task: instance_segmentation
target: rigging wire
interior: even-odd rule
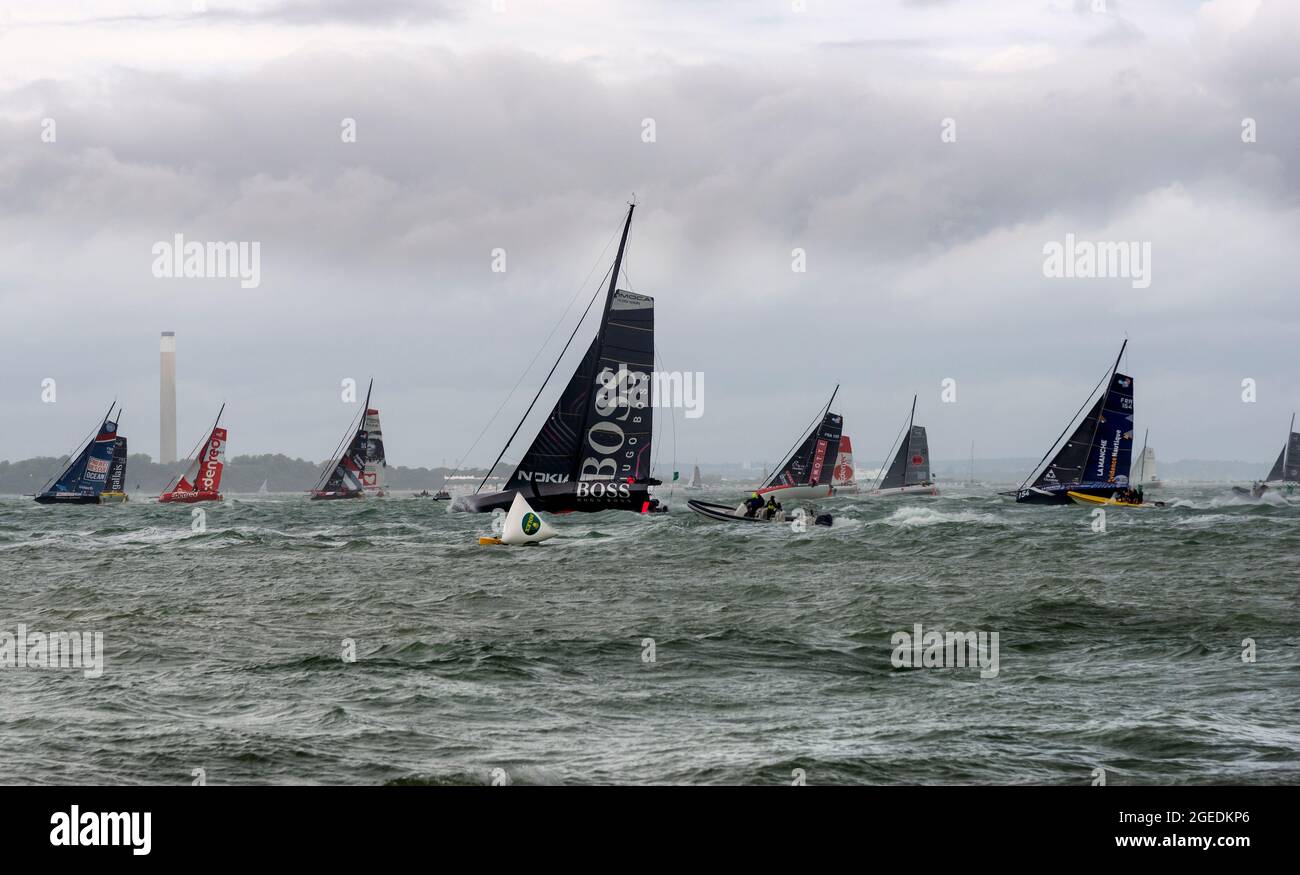
[[[521,370],[518,378],[497,409],[451,472],[445,479],[449,479],[463,468],[462,462],[467,460],[518,389],[565,319],[604,257],[614,239],[619,233],[617,228],[609,239],[592,265],[588,274],[580,284],[564,310],[526,367]],[[491,475],[491,468],[487,476]]]

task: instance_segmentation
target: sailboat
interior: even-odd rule
[[[1300,433],[1295,432],[1295,415],[1293,414],[1289,428],[1288,436],[1278,457],[1264,481],[1255,483],[1250,491],[1253,496],[1258,498],[1270,489],[1283,489],[1288,494],[1292,494],[1296,486],[1300,486]],[[1235,491],[1244,492],[1244,488],[1234,487]]]
[[[521,493],[532,506],[547,512],[627,510],[645,513],[667,510],[649,492],[662,481],[651,477],[653,412],[650,388],[654,357],[654,299],[617,288],[635,204],[630,204],[612,268],[597,333],[549,415],[501,491],[486,493],[481,491],[535,405],[596,300],[597,291],[510,438],[472,495],[458,496],[453,508],[478,512],[509,509]]]
[[[312,500],[347,499],[384,496],[384,471],[386,464],[378,410],[369,406],[373,384],[372,378],[358,420],[350,425],[339,445],[347,448],[328,463],[311,495]]]
[[[684,488],[688,490],[699,490],[703,489],[700,469],[697,463],[693,468],[691,477]]]
[[[872,486],[868,494],[873,497],[908,495],[924,495],[937,496],[939,491],[932,481],[926,429],[914,423],[917,396],[914,396],[909,422],[892,462],[887,469],[882,468],[883,475]]]
[[[263,483],[261,485],[257,491],[257,495],[262,496],[266,496],[270,494],[268,488],[268,480],[264,479]]]
[[[833,496],[833,474],[840,450],[843,422],[841,417],[830,410],[838,390],[837,385],[818,419],[801,442],[756,490],[761,497],[773,493],[778,500],[823,498]]]
[[[1106,388],[1071,433],[1069,424],[1031,473],[1016,491],[1001,494],[1012,496],[1020,503],[1047,504],[1068,504],[1073,500],[1069,493],[1106,498],[1118,491],[1128,489],[1133,439],[1134,402],[1134,382],[1132,377],[1119,372],[1118,368],[1127,344],[1126,338],[1113,365],[1102,378],[1089,396],[1089,401],[1105,383]],[[1072,425],[1084,408],[1082,405],[1071,420]],[[1040,467],[1050,455],[1052,460],[1044,467]]]
[[[200,449],[193,454],[193,459],[177,482],[170,482],[158,499],[162,503],[194,503],[206,501],[221,501],[220,484],[224,466],[223,458],[227,439],[227,430],[218,425],[224,409],[223,403]]]
[[[1156,458],[1155,449],[1148,445],[1149,429],[1144,432],[1144,443],[1141,453],[1136,457],[1134,467],[1130,479],[1135,486],[1141,486],[1144,490],[1159,489],[1162,483],[1159,479],[1156,472]]]
[[[128,497],[125,491],[125,477],[128,454],[127,438],[119,434],[114,441],[110,466],[104,490],[100,495],[100,504],[123,503],[128,502]],[[121,418],[121,413],[119,409],[118,422]]]
[[[115,401],[98,427],[93,438],[86,443],[52,483],[48,482],[35,497],[36,502],[44,504],[98,504],[107,484],[117,444],[117,422],[111,419]]]
[[[840,440],[838,457],[833,472],[832,485],[834,494],[856,494],[860,491],[855,478],[855,473],[851,442],[849,435],[842,435]]]

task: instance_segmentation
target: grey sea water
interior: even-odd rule
[[[422,498],[312,503],[299,496],[241,497],[205,507],[207,532],[192,532],[190,508],[139,501],[116,507],[49,508],[15,497],[0,499],[0,631],[102,631],[107,660],[98,679],[70,669],[0,667],[0,783],[188,783],[200,768],[210,784],[307,783],[544,783],[789,783],[798,768],[810,783],[1091,783],[1099,766],[1109,783],[1283,783],[1300,781],[1300,497],[1253,502],[1218,488],[1172,488],[1160,495],[1172,508],[1109,512],[1106,533],[1094,533],[1087,509],[1021,507],[983,491],[954,489],[935,499],[837,499],[820,505],[837,516],[831,529],[722,524],[695,517],[678,490],[665,517],[609,513],[554,518],[563,536],[536,548],[479,547],[490,521]],[[902,669],[891,666],[891,636],[921,623],[926,629],[999,632],[999,675],[982,679],[977,669]],[[1246,638],[1257,643],[1256,662],[1241,659]],[[344,638],[355,641],[356,662],[342,659]]]

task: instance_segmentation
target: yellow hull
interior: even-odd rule
[[[1068,490],[1067,494],[1075,503],[1086,506],[1099,506],[1133,508],[1147,508],[1155,506],[1147,503],[1135,503],[1119,501],[1109,497],[1101,497]]]
[[[120,492],[105,492],[100,494],[100,504],[124,503],[128,501],[127,494]]]

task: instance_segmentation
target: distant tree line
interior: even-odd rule
[[[222,477],[221,490],[228,493],[256,492],[265,480],[270,492],[305,492],[315,487],[325,465],[280,454],[235,456],[227,461]],[[15,462],[0,461],[0,494],[34,494],[50,479],[60,473],[69,460],[52,457],[38,457]],[[156,494],[185,469],[186,461],[166,466],[156,463],[146,454],[130,454],[127,465],[128,491]],[[436,490],[444,486],[446,476],[453,472],[445,468],[413,468],[390,465],[386,470],[386,485],[393,490]],[[483,471],[467,469],[460,473],[482,475]]]

